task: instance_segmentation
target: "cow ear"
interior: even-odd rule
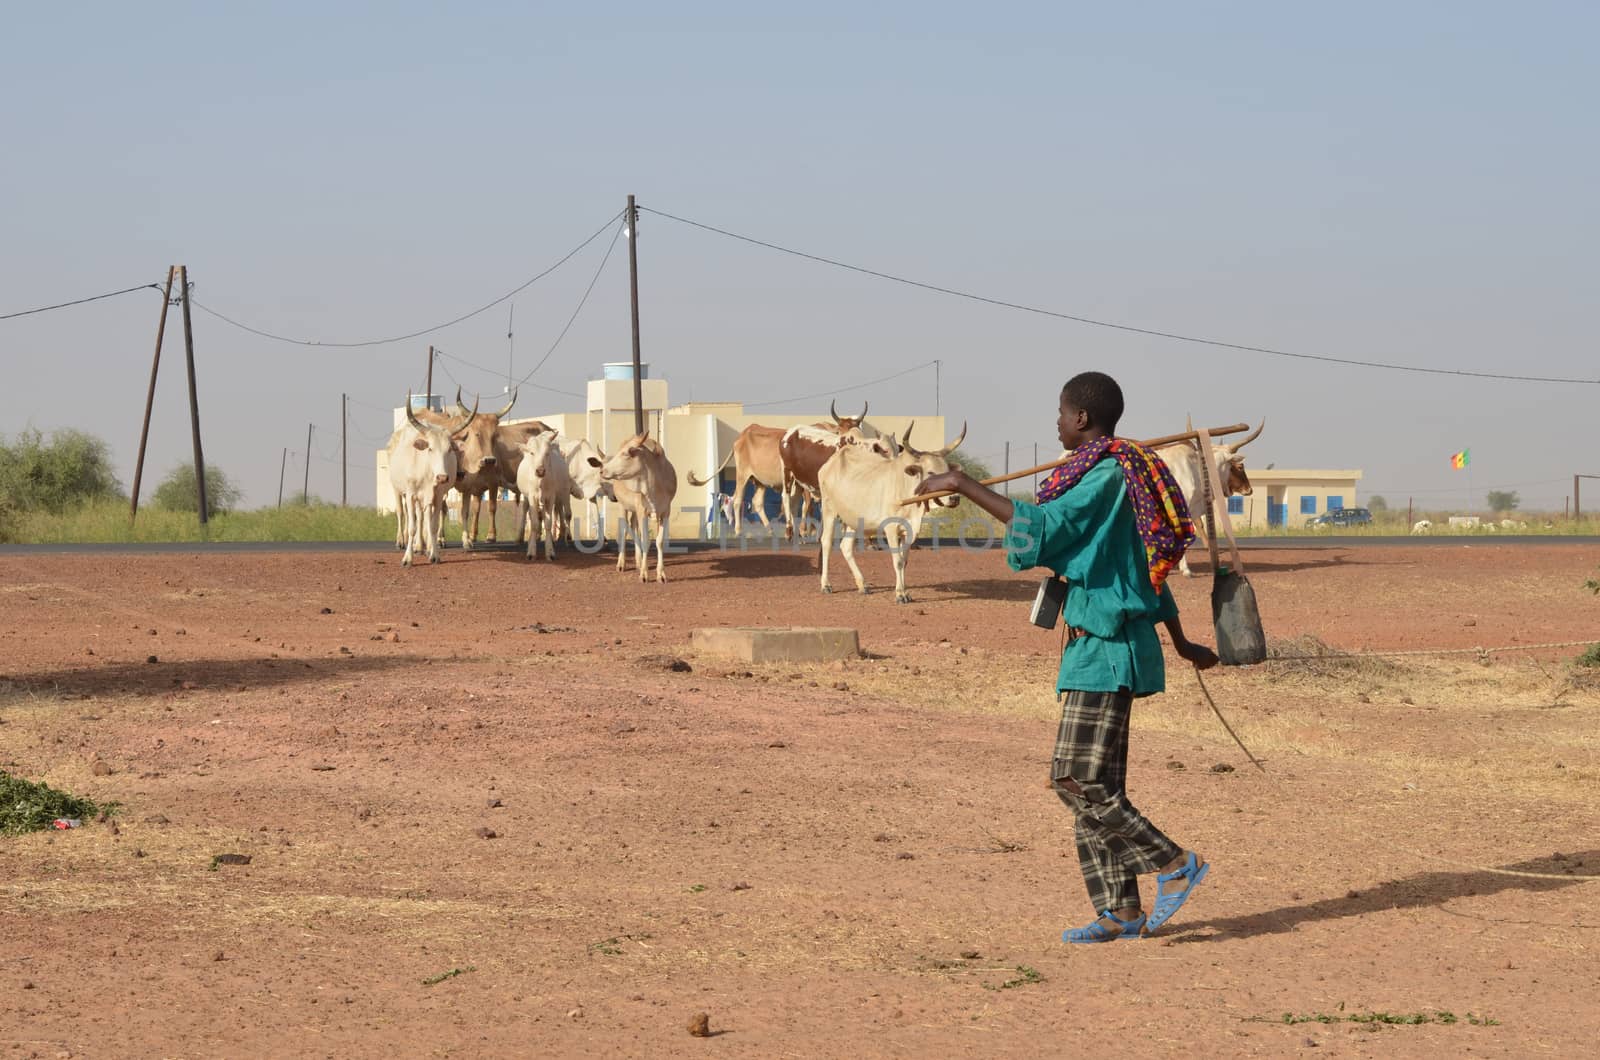
[[[425,451],[428,447],[427,441],[423,438],[415,438],[412,444],[414,448],[420,451]]]
[[[918,477],[920,473],[921,469],[914,465],[903,468],[905,474],[910,477]]]
[[[604,467],[602,461],[595,457],[589,457],[587,460],[588,464],[596,468]]]
[[[639,456],[641,451],[640,447],[635,446],[628,449],[627,455],[635,458]]]

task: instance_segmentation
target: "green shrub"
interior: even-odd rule
[[[186,462],[171,470],[154,491],[151,500],[155,507],[170,511],[198,513],[198,503],[194,465]],[[226,513],[236,508],[243,494],[218,466],[207,465],[205,477],[208,513]]]

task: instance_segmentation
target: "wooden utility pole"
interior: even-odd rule
[[[1010,443],[1008,440],[1005,444],[1004,467],[1003,474],[1008,476],[1010,472]],[[1010,497],[1010,488],[1008,484],[1006,491],[1006,496]]]
[[[428,348],[428,357],[426,377],[426,392],[424,396],[425,406],[431,409],[432,385],[433,366],[435,358],[435,353],[434,348],[431,344]]]
[[[141,479],[156,386],[160,358],[164,336],[164,330],[171,299],[171,291],[177,267],[173,266],[169,270],[163,293],[163,300],[158,322],[158,328],[149,386],[138,448],[131,495],[130,521],[136,518],[140,494]]]
[[[935,368],[935,413],[936,417],[941,415],[940,409],[941,373],[942,361],[936,359],[933,363]]]
[[[302,498],[304,504],[309,504],[309,463],[311,456],[311,449],[313,424],[308,424],[308,430],[304,464],[304,474]]]
[[[347,491],[348,456],[348,394],[342,394],[341,419],[341,507],[347,507],[348,502]]]
[[[208,521],[208,508],[206,490],[206,478],[199,418],[190,304],[190,290],[186,266],[179,266],[187,373],[199,521],[203,527]]]
[[[1038,464],[1038,447],[1036,441],[1033,445],[1033,462],[1036,467]],[[1032,486],[1035,496],[1037,495],[1038,485],[1038,474],[1033,475]]]
[[[1408,496],[1408,511],[1407,515],[1406,526],[1408,529],[1414,525],[1413,514],[1413,499]]]
[[[1574,486],[1572,498],[1572,517],[1574,522],[1581,520],[1580,479],[1600,479],[1600,475],[1580,474],[1574,474]]]
[[[280,484],[278,494],[278,507],[281,511],[283,495],[284,477],[286,467],[287,449],[284,447],[280,463]]]
[[[637,260],[637,238],[638,218],[634,195],[629,194],[627,198],[625,227],[628,238],[630,278],[630,292],[632,331],[632,345],[635,433],[640,435],[645,429],[644,412],[642,402],[642,392]]]

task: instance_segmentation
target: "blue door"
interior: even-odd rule
[[[1269,496],[1267,500],[1267,519],[1269,527],[1277,527],[1286,525],[1287,511],[1287,504],[1283,502],[1278,502]]]

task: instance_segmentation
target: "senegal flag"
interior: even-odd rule
[[[1470,449],[1464,449],[1451,455],[1450,460],[1453,469],[1462,469],[1466,467],[1470,464]]]

